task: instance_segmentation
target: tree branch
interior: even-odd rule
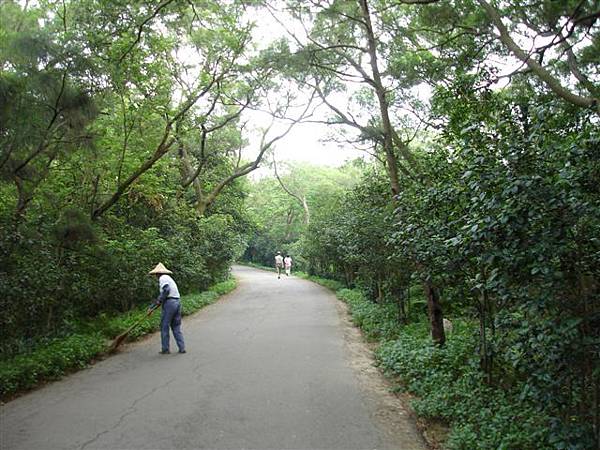
[[[54,132],[64,126],[66,122],[59,122],[54,131],[52,129],[58,118],[61,112],[59,105],[66,88],[67,69],[62,74],[60,90],[56,98],[53,106],[49,106],[53,109],[53,115],[44,133],[36,150],[30,154],[27,158],[18,165],[12,172],[16,174],[29,164],[32,160],[42,153],[48,147],[48,140],[51,132]]]
[[[521,48],[517,44],[512,38],[503,22],[499,12],[487,2],[484,0],[478,0],[480,4],[485,10],[492,22],[499,32],[499,39],[518,59],[527,64],[534,74],[540,79],[556,94],[564,100],[574,105],[591,108],[600,113],[600,103],[598,98],[590,97],[583,97],[572,92],[563,86],[558,79],[553,76],[549,71],[540,64],[534,60]]]
[[[193,173],[188,173],[188,178],[182,182],[182,187],[187,188],[201,173],[205,163],[206,158],[205,155],[206,139],[209,133],[213,132],[222,128],[234,120],[238,118],[248,105],[250,101],[250,97],[247,98],[248,102],[234,113],[228,116],[220,123],[209,128],[207,128],[202,124],[202,131],[200,147],[201,150],[200,155],[200,163]],[[206,115],[210,114],[214,108],[214,104],[209,110]]]
[[[161,158],[167,153],[175,141],[173,138],[169,139],[171,125],[167,125],[161,141],[152,156],[149,158],[122,183],[117,188],[113,195],[110,198],[97,208],[96,208],[92,214],[92,219],[96,220],[116,203],[132,184],[143,174],[147,171]]]
[[[293,198],[297,200],[304,209],[305,217],[305,224],[308,225],[310,224],[310,213],[307,202],[305,196],[300,197],[299,195],[295,194],[284,184],[277,171],[277,165],[276,160],[273,154],[273,163],[274,173],[280,185],[285,192]]]
[[[155,9],[153,13],[142,22],[138,27],[137,37],[134,41],[121,56],[118,61],[120,65],[130,52],[134,49],[136,45],[140,42],[143,31],[144,26],[156,17],[160,11],[173,2],[175,0],[165,0],[159,4]]]
[[[313,92],[306,107],[297,119],[292,119],[290,124],[283,132],[266,142],[266,136],[270,128],[264,131],[261,141],[259,153],[254,160],[236,168],[233,173],[221,180],[213,189],[210,193],[205,196],[201,204],[196,205],[198,212],[202,215],[206,210],[215,200],[225,187],[238,178],[245,176],[257,169],[262,161],[264,154],[272,147],[274,143],[283,138],[288,134],[295,125],[303,120],[310,109],[315,93]]]

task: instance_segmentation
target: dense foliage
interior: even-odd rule
[[[250,25],[242,20],[243,7],[207,2],[200,18],[193,5],[167,1],[156,7],[141,1],[129,5],[91,1],[78,2],[2,2],[0,32],[1,63],[0,82],[0,271],[2,341],[0,355],[4,358],[27,349],[43,338],[68,334],[83,320],[145,304],[156,295],[155,281],[146,274],[159,260],[173,270],[182,293],[197,292],[226,277],[231,262],[244,250],[248,220],[242,208],[245,189],[242,177],[254,169],[272,142],[264,138],[257,160],[246,163],[240,154],[244,139],[239,123],[244,108],[258,104],[267,87],[264,66],[252,62]]]
[[[248,245],[243,256],[246,261],[272,267],[276,251],[291,255],[296,269],[303,270],[308,267],[302,237],[309,226],[313,214],[318,214],[321,209],[329,207],[329,199],[342,192],[344,188],[354,185],[361,172],[362,162],[358,160],[346,163],[341,169],[321,167],[299,162],[285,164],[279,164],[278,177],[270,176],[263,177],[250,185],[250,191],[246,202],[253,229]]]

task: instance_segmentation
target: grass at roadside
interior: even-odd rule
[[[298,271],[294,273],[295,276],[315,282],[332,290],[336,292],[342,289],[346,286],[339,281],[330,279],[323,278],[307,274],[308,273]]]
[[[259,264],[251,262],[245,261],[240,261],[235,264],[238,264],[242,266],[244,266],[270,271],[275,271],[275,268],[270,266],[266,266]]]
[[[0,398],[5,399],[18,392],[32,388],[44,381],[58,379],[68,372],[85,367],[92,361],[106,352],[112,340],[135,322],[145,316],[145,306],[119,315],[110,317],[103,315],[92,321],[82,323],[77,332],[67,337],[57,338],[26,354],[18,355],[10,359],[0,362]],[[214,302],[221,296],[235,289],[236,281],[232,278],[215,285],[203,292],[182,296],[182,312],[185,317]],[[133,330],[128,339],[134,340],[159,329],[160,311],[156,311],[152,316],[145,318],[140,325]]]

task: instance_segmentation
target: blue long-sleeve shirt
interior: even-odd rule
[[[157,304],[161,304],[168,298],[170,291],[170,287],[168,284],[164,284],[157,299]]]
[[[150,306],[149,308],[155,308],[161,305],[168,297],[170,292],[170,288],[168,284],[164,284],[166,285],[163,285],[158,297],[156,299]]]

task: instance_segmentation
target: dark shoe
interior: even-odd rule
[[[178,353],[183,354],[187,353],[186,352],[186,350],[179,350]]]
[[[162,355],[166,354],[170,354],[170,351],[169,350],[163,351],[165,350],[162,350],[158,353],[160,354],[164,354]]]

